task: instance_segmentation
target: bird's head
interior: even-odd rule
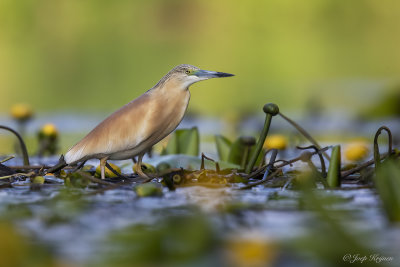
[[[172,69],[164,78],[167,80],[173,81],[177,83],[183,87],[181,88],[188,88],[192,84],[204,80],[215,78],[235,76],[232,74],[222,72],[203,70],[191,65],[185,64],[181,64]]]

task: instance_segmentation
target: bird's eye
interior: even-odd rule
[[[190,74],[190,70],[186,70],[185,72],[186,74]]]

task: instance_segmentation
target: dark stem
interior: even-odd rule
[[[26,165],[20,166],[16,165],[18,166],[9,166],[9,168],[19,170],[28,170],[33,169],[31,170],[38,169],[47,169],[52,168],[51,166],[41,165]]]
[[[127,179],[127,177],[119,173],[111,167],[111,166],[107,161],[106,163],[106,167],[118,177],[123,179]]]
[[[0,125],[0,128],[11,132],[18,138],[21,149],[22,152],[24,165],[30,165],[29,161],[29,157],[26,146],[20,134],[14,130],[6,126]]]
[[[297,148],[303,150],[312,148],[318,155],[320,159],[321,167],[321,169],[322,175],[325,179],[327,175],[325,162],[323,157],[322,154],[321,150],[316,147],[315,145],[310,145],[312,146],[304,147],[297,146]]]
[[[294,127],[309,141],[316,147],[320,150],[321,150],[321,147],[313,137],[303,128],[295,122],[280,112],[279,111],[279,115],[288,122]],[[326,159],[330,160],[330,158],[326,152],[323,152],[323,156],[324,155]]]
[[[375,163],[375,159],[372,159],[358,166],[347,171],[343,171],[341,174],[342,179],[343,179],[351,175],[360,171],[365,168],[374,164]]]
[[[381,126],[377,131],[374,138],[374,154],[375,168],[379,168],[379,166],[381,161],[380,154],[379,150],[378,139],[380,135],[383,130],[387,132],[388,136],[388,153],[389,157],[392,152],[392,134],[389,128],[385,126]]]
[[[48,173],[53,173],[58,171],[62,169],[68,165],[68,163],[67,165],[64,159],[64,157],[62,154],[61,156],[58,163],[54,166],[48,169],[47,172]]]
[[[253,187],[264,183],[272,178],[276,175],[281,171],[281,169],[277,169],[271,174],[269,176],[267,170],[264,174],[263,179],[257,182],[238,188],[238,190],[243,190],[248,189]]]
[[[268,173],[270,173],[272,169],[275,162],[276,162],[276,158],[278,154],[278,150],[277,149],[273,149],[270,151],[272,151],[270,159],[265,172]],[[264,175],[265,177],[265,174]]]
[[[220,171],[218,162],[217,162],[211,158],[206,156],[206,154],[205,156],[203,152],[201,158],[201,165],[200,170],[204,170],[205,168],[204,159],[206,159],[210,161],[215,163],[216,167],[216,171],[218,172]]]
[[[85,161],[83,161],[73,169],[72,168],[71,172],[75,172],[81,169],[87,161],[86,159]]]
[[[276,166],[273,167],[277,168],[281,168],[285,166],[290,165],[294,163],[303,159],[303,156],[301,155],[297,157],[287,161],[285,160],[279,160],[275,161],[275,163],[279,162],[283,162],[282,163]],[[264,170],[267,166],[263,166],[252,173],[244,177],[249,179],[256,176]],[[320,152],[322,152],[327,150],[331,147],[325,147],[320,150]],[[312,151],[311,156],[317,154],[317,152],[313,152]]]

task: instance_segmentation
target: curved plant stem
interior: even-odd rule
[[[301,155],[297,157],[290,160],[279,160],[275,161],[275,163],[279,162],[283,162],[273,167],[277,168],[281,168],[294,163],[303,159],[303,155]],[[245,178],[249,179],[254,177],[261,173],[268,165],[264,165],[255,171],[245,176]],[[325,151],[329,149],[331,147],[325,147],[321,149],[320,148],[319,152],[313,152],[310,154],[311,156]]]
[[[303,128],[295,122],[280,112],[279,111],[279,115],[288,122],[294,127],[308,140],[316,147],[320,150],[321,150],[321,147],[313,137]],[[330,158],[326,152],[323,152],[323,156],[324,155],[326,159],[330,160]]]
[[[281,168],[283,167],[291,164],[301,160],[303,159],[303,155],[301,155],[297,157],[290,160],[284,162],[274,167],[277,168]],[[311,152],[311,156],[325,151],[329,149],[331,147],[325,147],[319,150],[320,151]]]
[[[267,113],[263,129],[257,143],[254,151],[252,152],[249,163],[247,165],[245,171],[246,173],[250,173],[252,170],[262,149],[264,143],[267,135],[268,133],[272,118],[272,115]]]
[[[324,159],[322,155],[322,154],[321,150],[316,147],[315,145],[310,145],[312,146],[305,147],[301,147],[297,146],[297,148],[303,150],[312,148],[318,155],[320,159],[321,167],[321,168],[322,175],[325,179],[327,174],[326,171],[326,167]]]
[[[0,125],[0,129],[3,129],[8,131],[12,133],[18,138],[20,145],[23,157],[24,166],[25,165],[30,165],[29,161],[29,157],[26,146],[20,134],[14,130],[6,126]]]
[[[389,157],[392,152],[392,134],[389,128],[385,126],[381,126],[377,131],[374,138],[374,154],[375,168],[378,168],[380,164],[381,159],[380,156],[378,141],[378,138],[383,130],[387,132],[388,136],[388,153]]]

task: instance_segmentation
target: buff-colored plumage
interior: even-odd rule
[[[67,164],[71,164],[94,158],[105,160],[110,159],[120,160],[132,158],[138,155],[142,156],[144,152],[157,143],[173,131],[179,124],[183,118],[189,102],[190,94],[188,87],[195,82],[215,77],[227,77],[232,75],[217,72],[203,71],[191,65],[179,65],[173,69],[165,76],[151,89],[112,114],[103,121],[65,154],[65,160]],[[104,175],[102,170],[102,179]],[[139,162],[141,162],[141,156]]]
[[[67,152],[65,159],[68,164],[73,163],[90,158],[102,158],[106,156],[110,159],[114,159],[118,160],[131,158],[155,144],[174,130],[178,125],[182,119],[188,105],[191,92],[179,90],[170,94],[170,96],[164,96],[164,92],[155,95],[154,91],[149,91],[126,105],[108,117],[95,128],[85,137]]]

